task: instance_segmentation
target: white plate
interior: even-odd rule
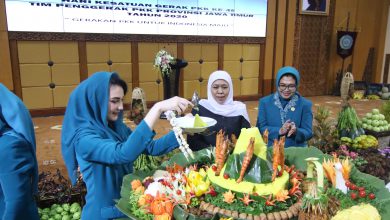
[[[215,125],[217,122],[215,119],[207,117],[204,117],[200,116],[200,118],[208,125],[204,127],[193,127],[194,123],[195,117],[191,117],[185,116],[186,117],[175,118],[175,122],[177,125],[178,126],[182,128],[184,132],[193,134],[195,133],[199,133],[204,131],[208,128]]]

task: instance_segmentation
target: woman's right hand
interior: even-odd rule
[[[282,136],[287,134],[289,131],[291,127],[291,123],[290,120],[287,120],[280,129],[279,131],[279,135],[283,135]]]
[[[157,103],[156,104],[157,108],[159,108],[160,113],[162,113],[170,110],[175,111],[180,115],[187,109],[192,107],[193,105],[191,102],[186,99],[176,96],[169,99],[161,101]]]
[[[169,99],[158,102],[150,109],[144,120],[152,130],[156,122],[159,118],[161,114],[162,113],[170,110],[175,111],[180,115],[188,108],[192,107],[193,105],[191,102],[186,99],[179,97],[176,96]]]

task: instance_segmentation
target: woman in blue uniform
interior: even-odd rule
[[[161,113],[170,110],[175,110],[181,113],[191,104],[188,100],[176,97],[156,103],[150,110],[142,122],[132,132],[123,122],[123,98],[127,91],[127,85],[116,73],[98,72],[84,81],[72,92],[67,106],[62,129],[62,153],[71,180],[74,185],[77,179],[77,168],[79,167],[87,188],[86,203],[82,211],[82,220],[99,220],[125,217],[115,207],[115,199],[120,199],[120,191],[123,177],[133,171],[133,163],[141,153],[153,155],[161,155],[179,147],[173,131],[157,140],[152,140],[155,135],[153,128]]]
[[[226,71],[218,70],[211,74],[208,81],[207,99],[200,100],[199,105],[199,111],[193,110],[191,114],[199,114],[199,116],[209,117],[216,120],[218,123],[209,130],[217,132],[222,128],[229,137],[229,139],[233,133],[238,139],[242,128],[250,128],[250,122],[245,103],[237,101],[233,101],[233,84],[230,76]],[[187,137],[190,148],[194,150],[199,150],[211,146],[215,146],[216,142],[216,134],[209,135],[195,134],[193,136],[189,135]]]
[[[300,95],[297,90],[299,84],[300,76],[299,72],[294,67],[287,66],[280,69],[277,74],[276,81],[277,91],[270,95],[260,99],[258,109],[259,109],[256,126],[260,129],[262,134],[267,128],[269,132],[269,139],[268,143],[269,147],[273,144],[273,140],[279,138],[279,136],[286,136],[285,147],[294,146],[307,146],[307,142],[312,136],[312,123],[313,119],[312,108],[312,103]]]
[[[16,220],[25,219],[38,220],[39,218],[34,196],[37,192],[38,170],[36,156],[36,146],[34,128],[29,112],[19,98],[11,92],[4,86],[0,84],[0,176],[0,219],[7,220]]]

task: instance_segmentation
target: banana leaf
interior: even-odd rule
[[[361,172],[354,167],[353,167],[350,174],[352,179],[355,180],[360,179],[366,181],[372,187],[377,190],[376,195],[381,207],[379,209],[382,219],[390,219],[390,193],[385,186],[384,181],[376,177]],[[321,163],[324,158],[330,158],[331,156],[323,153],[318,149],[314,147],[290,147],[285,149],[285,165],[295,165],[296,168],[302,171],[306,171],[307,167],[306,158],[311,157],[317,157]],[[121,192],[121,198],[117,202],[116,207],[131,219],[136,219],[132,214],[128,208],[129,196],[131,188],[131,181],[135,179],[143,180],[143,179],[152,174],[149,172],[134,172],[136,173],[129,174],[124,177]],[[175,155],[168,161],[164,162],[160,168],[162,169],[168,165],[172,165],[175,163],[181,166],[188,166],[195,163],[211,162],[214,161],[213,151],[211,147],[197,152],[195,152],[195,159],[187,160],[181,152]],[[174,218],[178,220],[204,220],[187,212],[179,206],[175,206],[174,213]],[[212,219],[219,219],[220,215],[216,214]],[[268,148],[269,154],[273,151]]]
[[[198,216],[196,216],[190,213],[186,212],[183,208],[179,206],[175,206],[173,215],[175,220],[209,220],[209,218],[202,218]],[[218,216],[214,215],[216,216],[213,216],[212,220],[217,220],[220,218],[215,218]]]
[[[129,203],[128,199],[126,200],[123,196],[122,198],[118,200],[116,206],[118,209],[119,210],[124,214],[130,218],[128,219],[136,220],[138,219],[132,214],[132,213],[128,207],[129,207],[128,203]]]
[[[362,180],[366,182],[372,187],[373,187],[376,192],[375,193],[379,206],[378,210],[380,214],[382,219],[390,219],[390,194],[389,190],[385,187],[385,182],[382,180],[374,176],[364,173],[360,172],[356,167],[353,167],[350,174],[351,178],[355,181],[358,180]]]
[[[214,161],[214,148],[212,147],[208,147],[210,148],[206,148],[199,151],[193,152],[194,154],[194,159],[189,156],[188,155],[188,159],[185,157],[183,153],[179,153],[172,156],[170,160],[162,163],[161,167],[165,168],[165,167],[174,165],[175,163],[183,167],[188,166],[192,164],[209,163],[210,161]]]
[[[317,157],[322,162],[324,157],[331,157],[328,155],[326,155],[322,153],[322,151],[317,148],[313,147],[289,147],[285,149],[285,164],[290,166],[293,165],[299,170],[302,171],[306,171],[307,169],[307,162],[304,160],[309,157]]]
[[[245,173],[244,177],[244,181],[256,183],[268,183],[272,181],[272,173],[271,164],[260,157],[254,156],[251,160]],[[229,178],[237,179],[239,178],[242,166],[244,159],[246,153],[244,152],[240,154],[234,154],[229,157],[226,163],[225,173],[231,177]]]

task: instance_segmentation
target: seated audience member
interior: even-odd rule
[[[299,72],[293,67],[286,66],[280,69],[277,74],[276,81],[277,91],[271,95],[261,98],[259,102],[257,122],[256,125],[262,134],[267,128],[269,132],[268,146],[272,146],[273,140],[285,135],[286,139],[285,146],[307,146],[307,141],[313,136],[312,129],[313,114],[312,111],[312,103],[300,95],[297,90],[299,84],[300,76]]]
[[[203,99],[199,101],[199,112],[193,109],[192,114],[200,114],[198,115],[212,118],[216,120],[217,124],[209,129],[212,132],[217,132],[222,128],[229,137],[230,139],[233,133],[238,139],[242,128],[250,128],[250,123],[245,103],[237,101],[233,101],[233,84],[230,75],[225,71],[218,70],[211,74],[208,81],[207,92],[207,99]],[[215,146],[216,142],[216,135],[215,133],[211,135],[196,134],[187,136],[187,140],[192,150],[199,150],[211,146]]]

